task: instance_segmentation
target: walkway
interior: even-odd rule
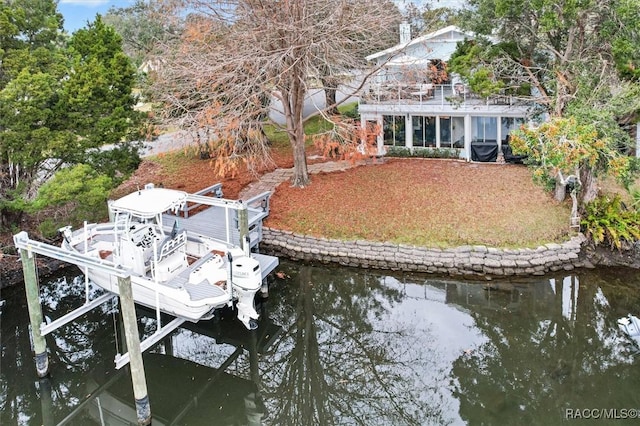
[[[240,192],[239,199],[245,200],[262,193],[268,191],[274,192],[277,186],[293,177],[293,168],[288,169],[279,169],[261,176],[259,180],[250,184]],[[309,174],[316,174],[322,172],[326,172],[343,171],[353,167],[365,164],[365,160],[354,162],[343,160],[339,161],[331,161],[307,165]]]

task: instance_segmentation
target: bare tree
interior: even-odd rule
[[[218,170],[225,169],[235,159],[244,159],[250,164],[267,153],[262,126],[268,118],[271,101],[277,98],[282,105],[286,132],[294,153],[294,168],[293,185],[303,187],[310,182],[306,162],[303,108],[311,84],[328,84],[333,91],[345,72],[362,69],[364,54],[389,46],[390,37],[397,32],[400,15],[394,4],[386,0],[242,0],[230,1],[216,0],[161,0],[165,7],[165,18],[189,15],[185,18],[183,36],[175,43],[161,46],[162,64],[153,83],[153,92],[161,104],[162,117],[204,136],[216,158]],[[336,108],[333,101],[327,108]]]

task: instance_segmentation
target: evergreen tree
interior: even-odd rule
[[[114,155],[97,150],[104,144],[118,144],[132,137],[131,130],[137,128],[141,118],[133,109],[135,98],[130,94],[135,78],[135,71],[122,51],[120,37],[98,19],[86,29],[78,31],[70,40],[66,40],[62,27],[62,16],[57,12],[55,0],[11,0],[0,4],[0,109],[0,227],[17,226],[30,200],[34,198],[39,187],[65,165],[90,161],[97,166],[103,165],[102,157]],[[136,156],[136,151],[126,151]]]

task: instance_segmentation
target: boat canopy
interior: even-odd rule
[[[136,191],[113,202],[110,207],[113,212],[127,212],[134,216],[144,219],[150,219],[159,214],[169,211],[177,212],[185,205],[188,194],[184,191],[162,188],[152,188],[154,187]]]

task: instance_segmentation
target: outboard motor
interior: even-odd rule
[[[233,287],[238,299],[237,304],[238,319],[249,329],[253,329],[257,328],[257,320],[259,316],[254,307],[254,300],[256,292],[261,288],[262,277],[260,265],[258,261],[248,256],[241,256],[232,260],[232,281]]]

